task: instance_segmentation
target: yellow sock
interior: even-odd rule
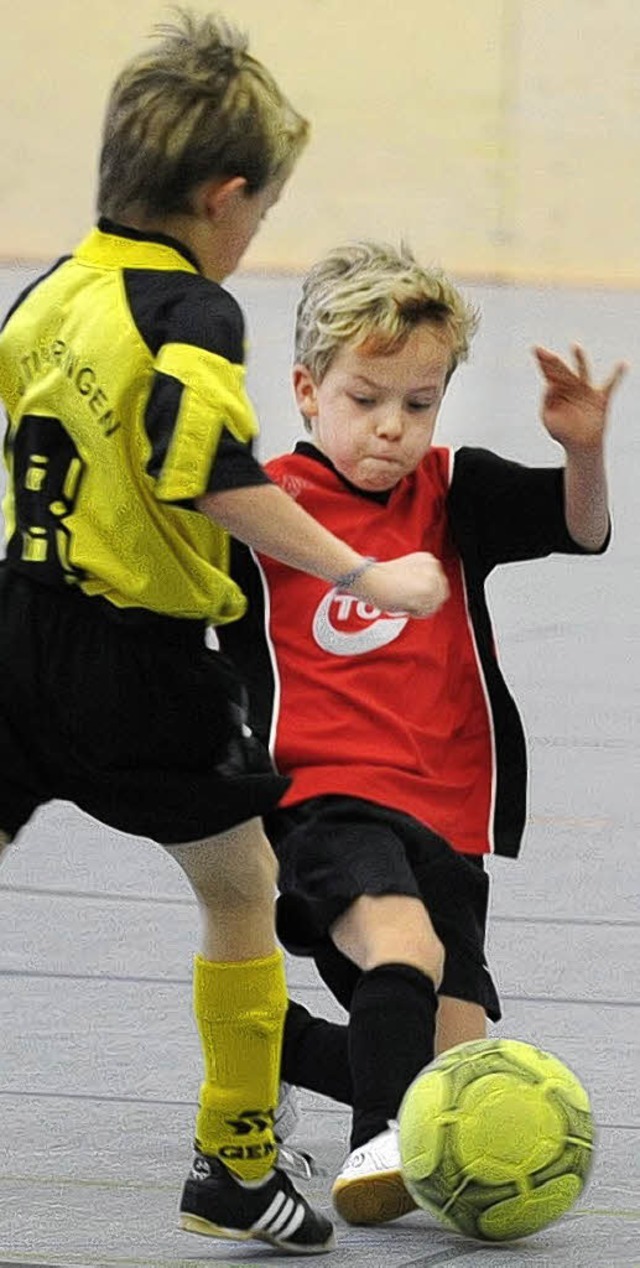
[[[203,1049],[205,1077],[200,1090],[200,1104],[196,1126],[196,1142],[204,1153],[220,1157],[242,1180],[257,1180],[264,1176],[276,1161],[277,1151],[273,1131],[273,1115],[278,1100],[282,1035],[287,1004],[287,995],[282,951],[263,959],[226,963],[210,962],[196,955],[194,969],[194,1011]]]

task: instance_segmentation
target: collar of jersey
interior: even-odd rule
[[[107,268],[146,268],[160,270],[177,270],[189,272],[200,272],[197,260],[182,243],[164,234],[143,232],[128,226],[121,225],[102,216],[97,225],[80,244],[74,254],[77,259],[95,266]]]

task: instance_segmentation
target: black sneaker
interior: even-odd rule
[[[315,1211],[296,1190],[287,1175],[277,1168],[272,1177],[260,1188],[249,1188],[240,1183],[219,1159],[196,1153],[191,1171],[185,1185],[180,1206],[180,1225],[185,1231],[243,1241],[252,1238],[267,1242],[281,1250],[301,1254],[325,1253],[334,1247],[333,1229],[329,1220]]]

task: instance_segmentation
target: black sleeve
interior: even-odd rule
[[[271,642],[269,634],[268,589],[263,579],[262,572],[251,549],[232,537],[230,573],[247,598],[247,610],[239,620],[218,627],[217,632],[221,649],[236,665],[246,683],[249,701],[249,724],[253,732],[268,749],[270,741],[270,734],[277,697],[277,687]]]
[[[237,301],[222,287],[199,275],[180,271],[135,270],[125,269],[122,274],[129,310],[140,335],[155,358],[164,343],[178,342],[209,351],[234,364],[242,364],[244,360],[244,319]]]
[[[207,487],[207,492],[215,493],[227,490],[255,486],[272,483],[271,479],[252,453],[250,445],[242,444],[225,429],[222,433]]]
[[[604,553],[609,543],[610,532],[599,551],[591,552],[574,541],[567,529],[564,510],[564,470],[558,467],[532,468],[501,457],[487,450],[463,447],[455,453],[453,477],[448,497],[448,507],[452,529],[463,554],[473,553],[485,576],[498,564],[541,558],[553,553],[584,555]]]
[[[123,277],[132,318],[154,358],[153,380],[144,415],[144,425],[152,450],[145,469],[154,481],[156,498],[191,509],[203,493],[270,483],[252,454],[251,441],[258,428],[244,382],[244,321],[236,300],[224,289],[202,277],[178,271],[161,272],[128,270]]]

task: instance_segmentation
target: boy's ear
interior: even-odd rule
[[[238,176],[230,177],[216,178],[206,182],[199,188],[198,197],[202,210],[210,220],[218,220],[230,211],[234,211],[239,199],[246,197],[247,185],[246,178]]]
[[[318,411],[317,398],[317,385],[309,369],[303,365],[298,363],[294,365],[292,374],[293,386],[296,402],[299,409],[306,418],[310,419],[316,416]]]

